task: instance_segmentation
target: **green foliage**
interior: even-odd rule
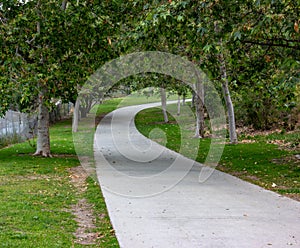
[[[274,79],[274,81],[265,80],[261,81],[258,80],[253,86],[247,85],[241,86],[234,91],[233,97],[235,101],[235,108],[239,125],[251,125],[256,129],[268,129],[281,127],[287,130],[294,130],[297,123],[297,118],[293,112],[296,107],[295,85],[288,82],[279,82]]]
[[[239,120],[252,124],[257,128],[266,129],[275,121],[277,125],[290,125],[288,117],[295,105],[295,86],[299,81],[300,72],[299,21],[296,17],[300,14],[299,4],[286,1],[231,1],[227,0],[215,1],[155,1],[139,4],[144,4],[132,35],[133,42],[140,44],[140,49],[155,49],[170,52],[184,56],[198,64],[210,77],[218,85],[221,81],[219,57],[221,53],[225,58],[229,83],[231,89],[234,93],[233,101],[238,109]]]
[[[88,1],[68,1],[66,9],[62,8],[60,1],[40,1],[35,0],[22,3],[16,1],[3,4],[1,12],[0,36],[3,46],[0,56],[0,67],[2,76],[5,81],[0,83],[0,91],[8,93],[0,96],[2,109],[0,109],[2,113],[16,100],[19,110],[23,106],[27,108],[35,108],[38,96],[42,93],[44,100],[50,108],[53,103],[53,99],[59,98],[65,101],[72,101],[76,99],[78,85],[83,84],[92,72],[106,61],[112,58],[114,53],[107,40],[114,28],[109,16],[109,12],[113,8],[113,4],[104,2],[99,5]]]
[[[259,128],[265,129],[275,122],[284,126],[291,126],[288,115],[295,110],[295,86],[299,81],[300,72],[299,63],[299,17],[300,11],[299,4],[295,2],[277,0],[263,1],[242,0],[194,1],[189,0],[157,1],[67,1],[67,8],[63,9],[59,1],[40,1],[35,0],[24,3],[17,1],[4,1],[0,10],[0,41],[3,46],[0,55],[0,115],[17,103],[19,109],[35,108],[40,92],[50,108],[56,98],[74,102],[80,87],[93,72],[107,61],[121,54],[144,50],[159,50],[184,56],[202,68],[216,84],[217,89],[222,82],[220,71],[220,53],[225,59],[230,89],[234,92],[233,100],[237,108],[238,118],[246,124],[252,124]],[[132,91],[148,84],[138,76],[120,82]],[[189,90],[168,77],[165,83],[182,95]],[[95,89],[91,89],[86,93],[92,96],[89,102],[84,103],[82,111],[87,112],[99,95],[93,95]]]

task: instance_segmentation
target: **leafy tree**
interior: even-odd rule
[[[290,78],[299,76],[299,28],[299,4],[296,2],[273,0],[263,2],[259,1],[224,0],[212,1],[188,1],[153,2],[145,8],[140,20],[137,24],[133,37],[142,42],[147,42],[159,50],[163,43],[163,48],[171,52],[185,56],[199,64],[210,76],[216,83],[217,88],[222,85],[227,107],[230,127],[230,138],[232,143],[236,142],[233,106],[230,97],[230,89],[238,91],[248,85],[252,87],[256,82],[253,78],[261,78],[261,81],[271,86],[262,91],[267,91],[271,88],[277,90],[271,85],[274,80],[285,86],[287,81],[292,82]],[[288,84],[292,88],[278,87],[287,89],[286,93],[282,95],[282,99],[294,90],[295,84]],[[287,103],[280,101],[278,105],[283,106]],[[284,74],[289,76],[283,79]]]
[[[52,0],[42,1],[33,0],[25,3],[14,1],[3,1],[1,9],[0,39],[3,45],[1,56],[0,67],[2,72],[1,91],[12,93],[8,95],[2,95],[1,100],[2,105],[1,112],[5,112],[16,96],[20,97],[20,102],[32,107],[38,106],[38,134],[36,155],[50,156],[49,119],[49,111],[53,105],[53,99],[59,98],[65,101],[73,101],[76,97],[78,88],[97,67],[114,55],[112,48],[107,40],[113,29],[109,15],[113,8],[112,4],[103,2],[99,3],[92,1],[64,1],[60,2]]]

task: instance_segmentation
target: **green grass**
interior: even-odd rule
[[[91,109],[90,113],[95,114],[97,116],[101,116],[105,115],[110,112],[114,110],[118,107],[122,100],[122,98],[114,98],[112,99],[107,100],[102,104],[97,104]]]
[[[98,116],[100,116],[107,113],[112,111],[116,108],[119,108],[129,106],[151,103],[156,102],[160,102],[160,96],[159,94],[155,94],[148,96],[143,95],[140,91],[136,91],[125,97],[106,100],[104,105],[102,104],[98,104],[94,106],[90,112],[97,115]],[[167,92],[167,100],[169,101],[173,100],[177,100],[178,95]],[[191,95],[188,95],[187,98],[191,98]]]
[[[99,185],[89,177],[86,182],[87,188],[86,192],[80,192],[70,181],[70,168],[80,165],[76,155],[72,139],[71,126],[71,120],[65,120],[51,127],[51,151],[54,157],[50,158],[32,157],[33,148],[26,142],[8,147],[0,150],[0,247],[81,247],[85,246],[75,243],[74,233],[78,226],[70,209],[75,204],[82,198],[86,198],[93,206],[94,215],[96,220],[96,227],[94,231],[98,233],[100,237],[95,245],[90,245],[86,247],[119,247],[110,222]],[[299,142],[299,132],[289,134],[273,134],[266,136],[242,136],[241,139],[254,140],[256,143],[232,145],[226,145],[223,156],[217,168],[280,193],[299,196],[300,162],[293,159],[293,155],[300,152],[296,150],[287,150],[281,149],[275,144],[269,143],[280,140],[292,147]],[[206,157],[211,139],[193,139],[193,125],[183,122],[188,118],[183,114],[175,120],[170,117],[170,123],[164,125],[160,109],[155,108],[140,112],[136,120],[137,127],[145,136],[149,135],[158,142],[165,145],[165,141],[157,130],[161,129],[165,132],[167,140],[166,146],[182,153],[186,156],[191,156],[200,148],[196,155],[198,161],[203,162]],[[94,108],[95,113],[101,116],[115,109],[120,103],[122,99],[113,99],[106,102],[98,108]],[[182,130],[178,128],[177,122],[181,122]],[[133,99],[130,104],[135,104],[137,100]],[[277,187],[271,187],[274,182]],[[94,130],[94,126],[89,129]]]
[[[140,92],[141,91],[137,91],[132,93],[126,97],[122,99],[119,106],[122,107],[131,106],[135,105],[151,103],[156,102],[160,102],[161,98],[160,99],[160,94],[155,94],[148,96],[147,97]],[[167,100],[177,100],[177,95],[169,92],[167,92]],[[156,91],[159,91],[159,89],[156,89]]]
[[[96,227],[95,231],[100,234],[98,235],[100,236],[99,243],[93,247],[103,247],[114,248],[119,247],[119,245],[117,239],[116,239],[114,231],[111,225],[109,217],[106,209],[106,205],[101,192],[99,192],[99,185],[92,178],[88,178],[87,180],[87,184],[88,186],[87,191],[85,195],[89,202],[94,205],[94,214],[96,217]]]
[[[216,169],[218,169],[239,177],[243,179],[279,193],[294,197],[300,200],[300,161],[293,156],[300,153],[299,149],[289,149],[296,147],[300,139],[300,132],[294,132],[285,134],[279,133],[267,135],[258,135],[254,136],[244,135],[240,136],[240,141],[246,139],[254,143],[240,143],[236,145],[226,144],[220,161]],[[174,118],[170,117],[171,124],[162,124],[162,111],[156,108],[142,110],[136,117],[135,121],[138,129],[141,133],[164,145],[173,150],[178,151],[184,155],[193,159],[195,158],[193,149],[198,150],[196,157],[197,161],[203,163],[206,159],[211,142],[211,138],[199,139],[192,139],[194,131],[192,125],[181,125],[181,131]],[[161,129],[166,135],[168,141],[161,141],[159,137],[151,137],[151,130]],[[169,112],[174,112],[174,106],[168,105]],[[182,115],[183,120],[186,114],[183,108]],[[280,146],[277,144],[284,144]]]
[[[89,178],[86,182],[88,186],[86,192],[79,191],[70,181],[70,168],[75,167],[80,165],[75,152],[72,140],[71,123],[70,119],[59,123],[51,127],[50,131],[51,139],[51,151],[54,158],[48,158],[34,157],[31,155],[34,151],[32,147],[26,142],[14,145],[0,150],[0,197],[1,201],[0,208],[0,247],[39,247],[43,248],[64,247],[86,247],[76,243],[74,233],[78,226],[71,211],[71,206],[77,203],[80,199],[85,198],[93,205],[93,209],[96,220],[96,228],[94,231],[100,234],[96,245],[88,245],[88,247],[119,247],[107,214],[105,203],[101,193],[99,185]]]
[[[180,141],[179,143],[181,137],[180,130],[179,126],[175,122],[175,121],[170,114],[168,114],[169,120],[170,118],[170,123],[164,123],[164,119],[162,114],[162,110],[159,108],[150,108],[152,109],[147,109],[138,113],[136,117],[136,123],[139,129],[143,131],[142,133],[149,138],[151,132],[154,128],[158,128],[163,131],[164,135],[167,136],[163,140],[160,133],[152,134],[151,138],[155,141],[161,144],[164,144],[165,139],[167,142],[166,146],[175,151],[179,153],[180,147]]]

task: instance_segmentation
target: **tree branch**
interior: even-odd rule
[[[61,8],[64,12],[66,10],[67,4],[67,0],[63,0],[62,3]]]
[[[15,54],[18,58],[19,57],[24,61],[26,61],[24,57],[19,53],[19,48],[17,45],[16,49]]]
[[[37,22],[37,34],[40,34],[41,30],[40,22]]]
[[[295,42],[299,43],[300,42],[300,38],[299,40],[291,40],[283,38],[273,38],[271,39],[266,39],[269,41],[277,40],[280,41],[291,42]]]
[[[300,50],[300,46],[294,46],[286,44],[278,44],[270,42],[259,42],[255,41],[245,40],[244,43],[249,44],[259,45],[264,46],[269,46],[278,47],[289,48],[297,50]]]

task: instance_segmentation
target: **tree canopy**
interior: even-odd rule
[[[297,105],[296,86],[299,82],[300,70],[300,38],[299,23],[300,6],[297,1],[279,0],[262,1],[258,0],[208,0],[194,1],[190,0],[142,1],[114,1],[36,0],[27,1],[7,0],[0,3],[0,41],[2,45],[0,56],[0,114],[4,114],[9,108],[16,108],[20,110],[34,110],[39,107],[41,118],[48,115],[56,99],[74,102],[81,86],[94,71],[106,62],[121,55],[136,51],[159,50],[183,56],[201,67],[215,83],[216,89],[223,90],[227,107],[230,111],[230,102],[233,102],[231,113],[227,114],[230,122],[234,121],[235,112],[239,124],[253,125],[257,128],[271,128],[274,122],[284,122],[289,119],[292,111]],[[50,155],[50,146],[44,149],[38,148],[36,154]],[[50,134],[41,125],[39,136]],[[49,143],[49,138],[41,142]]]

